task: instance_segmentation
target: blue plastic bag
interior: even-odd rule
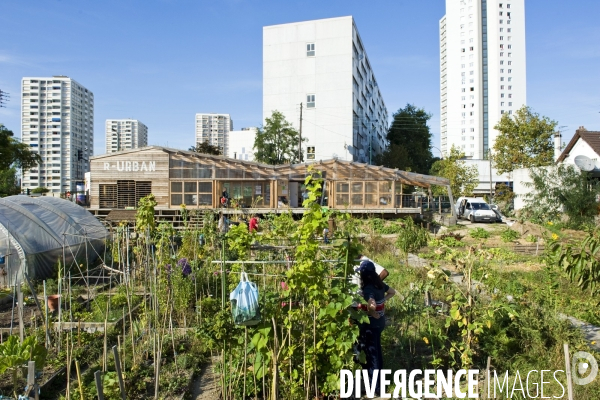
[[[232,306],[232,311],[234,323],[240,325],[250,326],[258,324],[261,320],[259,306],[259,295],[258,290],[255,284],[249,281],[246,272],[241,272],[240,281],[237,287],[230,294],[230,299]]]

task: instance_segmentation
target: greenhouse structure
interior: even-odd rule
[[[19,195],[0,199],[0,284],[4,287],[20,284],[26,272],[30,279],[43,279],[53,276],[59,261],[64,260],[65,266],[76,260],[79,264],[91,265],[104,250],[105,242],[109,235],[102,223],[86,210],[70,201],[53,197],[31,197]]]

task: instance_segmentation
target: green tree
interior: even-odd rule
[[[552,164],[553,160],[554,148],[552,138],[557,122],[533,112],[530,107],[524,106],[515,112],[514,117],[505,113],[494,128],[500,132],[496,139],[494,146],[493,162],[499,173],[509,173],[518,168],[528,168],[544,166]]]
[[[452,192],[454,197],[465,196],[472,195],[474,189],[478,183],[478,170],[476,166],[467,166],[464,160],[465,154],[453,145],[448,156],[446,158],[436,161],[431,168],[430,174],[442,177],[449,179]],[[446,188],[440,187],[434,187],[433,190],[436,195],[446,194]]]
[[[405,108],[399,109],[394,115],[394,119],[387,133],[387,138],[389,145],[386,151],[380,156],[375,159],[376,163],[387,167],[427,174],[435,160],[431,151],[431,145],[432,135],[427,124],[431,117],[424,109],[418,108],[411,104],[407,104]]]
[[[5,170],[0,170],[0,197],[4,197],[19,194],[21,189],[17,185],[17,172],[16,168],[12,167]]]
[[[19,168],[24,171],[32,168],[41,163],[41,158],[38,154],[31,151],[30,147],[26,144],[22,143],[14,137],[14,133],[0,123],[0,197],[18,194],[20,190],[16,183],[17,169]]]
[[[590,180],[587,173],[577,170],[573,165],[561,165],[538,168],[534,168],[529,171],[532,182],[526,184],[530,190],[524,199],[525,203],[520,215],[537,223],[560,220],[564,213],[569,219],[568,224],[573,227],[580,227],[586,224],[592,224],[598,212],[598,205],[595,198],[600,192],[600,187],[597,181]]]
[[[255,161],[273,165],[303,162],[302,154],[298,153],[299,134],[285,118],[285,117],[280,111],[273,111],[272,116],[265,119],[265,126],[257,131],[254,146],[254,157]]]
[[[187,150],[194,152],[203,154],[216,155],[223,155],[222,150],[220,147],[213,145],[209,144],[208,141],[204,141],[196,146],[192,146]]]
[[[24,171],[36,166],[42,161],[39,154],[32,152],[30,147],[26,144],[20,142],[18,139],[14,138],[14,134],[11,130],[7,129],[4,125],[0,124],[0,171],[4,171],[13,167],[22,169]]]

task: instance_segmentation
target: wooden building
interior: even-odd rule
[[[231,201],[243,208],[251,208],[261,212],[283,211],[291,209],[300,212],[305,191],[303,184],[311,166],[316,171],[320,171],[324,180],[324,194],[320,201],[324,206],[364,213],[420,213],[420,207],[414,195],[403,194],[405,185],[422,187],[427,191],[432,185],[445,186],[452,197],[447,179],[347,161],[331,160],[300,164],[275,166],[246,161],[155,146],[91,157],[91,186],[90,196],[92,209],[135,209],[140,198],[153,193],[158,204],[157,210],[179,209],[183,203],[188,208],[208,209],[221,208],[220,200],[223,192],[227,191]]]

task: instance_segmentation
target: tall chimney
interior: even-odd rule
[[[560,131],[554,133],[554,161],[556,162],[562,152],[561,145],[562,147],[562,136],[560,132]]]

